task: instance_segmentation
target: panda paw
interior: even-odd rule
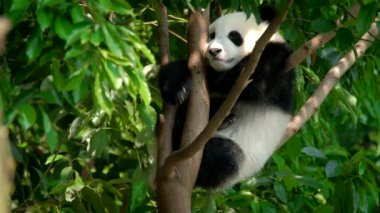
[[[177,61],[161,67],[159,75],[159,85],[162,97],[165,102],[175,105],[180,105],[186,101],[190,93],[192,82],[190,73],[187,68],[187,61]]]

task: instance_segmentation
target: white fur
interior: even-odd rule
[[[224,71],[228,70],[232,68],[238,63],[246,56],[251,53],[256,42],[261,36],[264,32],[268,26],[268,22],[257,23],[254,16],[252,14],[247,20],[247,15],[242,12],[237,12],[222,16],[213,22],[210,26],[209,30],[209,34],[215,33],[215,38],[209,41],[207,45],[207,52],[206,56],[211,66],[217,71]],[[236,31],[240,33],[243,39],[243,43],[239,48],[228,38],[228,34],[232,31]],[[208,53],[209,48],[221,48],[221,53],[215,57]],[[272,36],[271,41],[280,42],[285,42],[283,38],[279,33],[276,33]]]
[[[252,106],[252,103],[238,102],[233,111],[236,121],[228,127],[217,132],[216,135],[222,137],[231,139],[240,146],[244,154],[244,160],[240,164],[239,173],[235,176],[228,180],[221,186],[222,188],[230,186],[258,172],[273,153],[280,142],[281,138],[285,131],[287,123],[290,121],[291,115],[276,107],[263,105],[258,105]]]

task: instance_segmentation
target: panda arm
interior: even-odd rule
[[[192,81],[190,72],[187,66],[187,61],[183,60],[184,61],[178,61],[170,63],[161,67],[159,74],[159,86],[163,100],[167,102],[174,105],[184,103],[187,99],[190,93],[192,85]]]

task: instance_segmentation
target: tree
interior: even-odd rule
[[[164,197],[156,197],[149,189],[147,179],[152,162],[156,117],[163,105],[156,84],[156,60],[162,64],[182,58],[186,53],[187,45],[197,50],[198,46],[189,39],[205,35],[205,30],[191,30],[192,20],[205,21],[209,18],[198,8],[206,8],[208,1],[155,1],[83,0],[71,2],[60,0],[42,0],[38,1],[14,0],[0,3],[0,9],[13,22],[13,28],[8,37],[7,49],[0,62],[0,108],[4,113],[3,122],[8,129],[11,149],[17,165],[11,208],[15,211],[142,212],[157,210],[157,201],[166,202]],[[191,193],[192,185],[186,185],[181,198],[189,212],[192,206],[193,211],[276,211],[354,211],[372,212],[379,209],[380,156],[378,152],[380,144],[380,108],[378,99],[380,62],[377,37],[379,25],[378,14],[380,4],[375,1],[316,1],[295,2],[288,8],[287,1],[268,1],[278,8],[289,9],[287,17],[280,27],[285,38],[289,40],[296,53],[289,60],[291,66],[297,66],[297,111],[305,103],[312,108],[313,117],[302,127],[303,123],[291,123],[289,130],[293,133],[300,129],[273,157],[259,174],[229,189],[214,194],[197,188]],[[331,92],[322,104],[307,100],[315,91],[330,70],[335,73],[334,65],[350,51],[351,66],[345,75],[326,79],[339,80],[337,85],[330,84]],[[209,7],[211,20],[225,10],[256,11],[259,1],[212,1]],[[160,149],[158,165],[162,166],[167,156],[172,155],[171,149]],[[161,128],[170,131],[170,116],[160,116]],[[188,165],[175,165],[184,155],[174,154],[173,165],[183,171]],[[157,25],[162,26],[161,39],[170,43],[159,48]],[[189,134],[186,144],[190,144],[204,126],[196,126],[196,134]],[[159,146],[169,147],[171,141],[164,136]],[[185,157],[201,152],[200,145],[193,149]],[[160,23],[168,18],[169,31]],[[201,61],[194,61],[195,68],[202,67]],[[174,106],[165,106],[165,110],[172,113]],[[300,114],[301,121],[306,121],[305,114]],[[188,20],[184,10],[192,14]],[[160,11],[167,8],[167,16]],[[186,31],[193,34],[186,39]],[[208,25],[204,21],[203,29]],[[194,170],[189,174],[194,177]]]

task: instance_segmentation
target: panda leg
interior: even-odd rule
[[[200,168],[196,183],[196,185],[205,188],[211,189],[215,189],[221,186],[230,178],[238,174],[239,166],[244,157],[243,152],[239,146],[231,140],[226,138],[214,137],[210,139],[205,146]]]

